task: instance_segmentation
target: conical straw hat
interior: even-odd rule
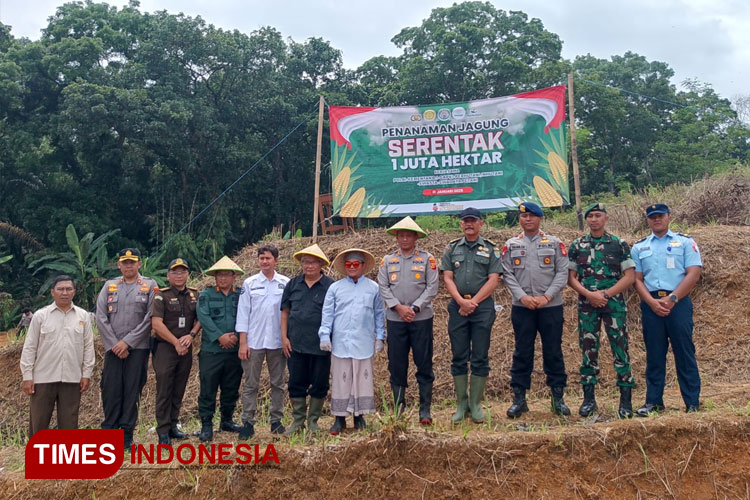
[[[375,259],[372,254],[365,250],[357,248],[350,248],[339,253],[335,258],[333,262],[333,266],[340,275],[346,276],[345,259],[347,254],[353,252],[358,252],[364,254],[365,260],[363,274],[367,274],[375,265]]]
[[[207,270],[206,269],[205,274],[214,276],[216,272],[221,271],[231,271],[241,275],[245,273],[233,260],[226,256],[224,256]]]
[[[328,267],[331,264],[325,253],[322,250],[316,243],[293,254],[293,257],[300,262],[303,255],[307,255],[316,257],[325,262]]]
[[[407,216],[395,224],[386,231],[389,235],[393,236],[397,236],[397,231],[402,230],[408,230],[417,233],[419,238],[425,238],[427,234],[411,217]]]

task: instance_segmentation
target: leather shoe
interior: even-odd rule
[[[233,432],[237,432],[238,434],[242,428],[242,426],[235,423],[231,420],[224,420],[226,421],[221,421],[220,426],[220,430],[222,431]]]
[[[170,445],[171,444],[171,440],[169,434],[159,434],[158,437],[158,444]]]
[[[169,437],[173,439],[182,440],[180,439],[185,439],[189,436],[187,434],[181,431],[178,428],[174,427],[170,429],[169,433]]]
[[[273,434],[283,434],[286,430],[281,421],[273,421],[275,422],[271,422],[271,426],[270,431]]]
[[[695,413],[699,412],[699,405],[687,405],[686,409],[686,413]]]
[[[650,413],[656,413],[661,412],[665,409],[663,405],[654,404],[650,403],[646,403],[636,411],[637,416],[642,417],[648,417]]]
[[[239,432],[238,437],[239,440],[247,440],[251,438],[254,434],[254,425],[248,422],[243,422],[243,426]]]
[[[213,427],[211,422],[201,424],[203,425],[199,434],[199,439],[202,441],[211,441],[213,438]]]

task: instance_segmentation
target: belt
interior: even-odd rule
[[[654,290],[656,291],[651,291],[650,293],[652,297],[665,297],[669,296],[672,292],[672,290]]]

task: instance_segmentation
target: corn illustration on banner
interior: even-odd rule
[[[376,108],[333,106],[329,108],[331,147],[332,193],[334,209],[341,217],[372,217],[456,213],[469,205],[487,212],[515,209],[521,201],[532,201],[546,207],[569,205],[567,142],[565,127],[565,86],[556,86],[521,94],[452,104]]]

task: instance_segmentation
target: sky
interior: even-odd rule
[[[559,35],[563,43],[563,56],[571,60],[576,56],[588,54],[605,59],[631,51],[653,60],[666,62],[676,72],[672,82],[679,87],[684,79],[696,79],[709,84],[723,97],[731,98],[750,93],[750,26],[750,0],[632,0],[628,1],[576,0],[491,0],[494,7],[508,11],[522,9],[528,16],[541,19],[546,29]],[[248,33],[263,26],[273,26],[285,36],[301,42],[310,37],[321,37],[343,52],[344,66],[354,69],[369,58],[379,55],[395,56],[401,53],[390,41],[402,28],[421,24],[433,8],[451,6],[455,1],[432,0],[316,0],[141,0],[140,10],[146,12],[161,10],[194,16],[199,15],[210,24],[226,29],[235,29]],[[0,22],[12,26],[12,35],[36,40],[62,0],[0,0]],[[109,0],[110,5],[123,6],[125,1]]]

